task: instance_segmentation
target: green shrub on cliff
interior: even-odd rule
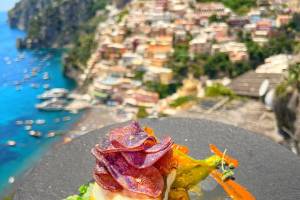
[[[209,97],[226,96],[232,98],[235,96],[234,92],[230,89],[226,87],[219,83],[216,83],[212,85],[205,88],[205,94],[208,98]]]
[[[157,82],[147,81],[145,84],[145,86],[149,91],[156,92],[158,93],[160,98],[164,98],[176,92],[176,90],[182,85],[179,83],[164,84]]]
[[[128,9],[124,9],[124,10],[120,12],[117,16],[117,22],[120,23],[123,19],[125,16],[129,14],[129,10]]]
[[[220,2],[224,4],[227,7],[231,9],[235,12],[239,14],[244,14],[248,12],[251,8],[256,6],[256,0],[197,0],[197,2]]]
[[[96,48],[96,44],[94,40],[94,36],[98,25],[100,22],[105,20],[105,16],[103,15],[98,15],[89,20],[88,22],[80,26],[80,31],[77,35],[74,41],[73,47],[70,48],[67,54],[66,65],[68,66],[77,67],[78,69],[78,65],[85,66],[87,61],[92,53],[92,51]]]
[[[28,34],[29,35],[34,38],[37,37],[38,37],[40,30],[41,25],[42,27],[42,22],[40,18],[37,18],[32,20],[31,19],[29,27]]]
[[[137,114],[137,118],[140,119],[145,118],[149,116],[148,112],[147,112],[145,107],[139,107],[138,110]]]
[[[85,64],[89,58],[92,52],[92,51],[95,47],[94,39],[94,35],[92,34],[84,34],[79,37],[78,41],[76,41],[75,46],[76,47],[72,48],[69,55],[71,56],[74,61],[77,61],[81,63],[81,64]]]
[[[297,90],[300,91],[300,62],[289,67],[288,74],[284,81],[279,85],[277,86],[276,91],[276,95],[282,97],[287,95],[287,94],[293,90]],[[289,91],[290,89],[291,91]]]
[[[180,97],[176,99],[169,104],[171,106],[169,107],[175,108],[183,105],[190,102],[194,102],[197,101],[197,97],[193,96],[182,96],[184,97]]]

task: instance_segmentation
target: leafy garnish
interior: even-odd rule
[[[78,192],[79,190],[79,194],[78,195],[74,195],[70,196],[63,200],[90,200],[91,191],[92,191],[94,183],[88,183],[90,184],[85,184],[79,187]]]

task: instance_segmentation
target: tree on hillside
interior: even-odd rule
[[[256,6],[257,2],[256,0],[197,0],[197,2],[220,2],[224,4],[227,7],[231,9],[235,12],[239,14],[244,14],[248,12],[251,8]]]
[[[288,26],[289,27],[293,29],[298,32],[300,32],[300,13],[294,13],[294,14],[290,23]]]
[[[189,57],[189,46],[186,44],[179,44],[174,46],[174,52],[172,56],[170,57],[168,62],[167,65],[173,71],[174,75],[174,79],[180,81],[186,77],[188,73],[188,62],[190,58]]]
[[[206,74],[211,78],[216,78],[226,76],[230,76],[230,70],[231,72],[233,68],[233,64],[230,61],[228,55],[224,53],[216,53],[215,55],[209,56],[204,66],[204,68],[205,74]]]

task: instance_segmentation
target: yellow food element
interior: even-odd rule
[[[189,152],[189,148],[183,145],[175,144],[173,144],[172,149],[176,149],[182,152],[183,153],[188,154]]]
[[[181,189],[172,189],[169,194],[169,199],[167,200],[188,200],[190,199],[188,193],[185,189],[179,188]]]
[[[153,129],[147,126],[145,126],[144,129],[145,132],[150,136],[156,137]]]
[[[173,157],[177,162],[177,173],[176,178],[172,186],[172,188],[181,188],[187,190],[191,188],[203,180],[220,164],[221,160],[222,159],[218,156],[214,155],[204,160],[197,160],[185,154],[180,151],[175,149],[174,151],[173,149]]]

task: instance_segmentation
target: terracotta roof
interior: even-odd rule
[[[231,88],[237,95],[253,97],[259,97],[259,89],[263,81],[267,79],[270,83],[270,88],[274,88],[281,82],[283,77],[281,74],[263,73],[255,73],[254,71],[250,71],[236,78],[229,84],[229,88]]]
[[[170,45],[149,45],[147,49],[149,51],[147,52],[156,53],[167,53],[171,51],[172,50],[172,46]]]

